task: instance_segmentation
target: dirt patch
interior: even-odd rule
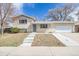
[[[33,46],[56,46],[54,47],[62,46],[66,46],[64,44],[59,41],[56,37],[51,34],[37,34],[34,39],[32,45]]]

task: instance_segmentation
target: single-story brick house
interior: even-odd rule
[[[23,32],[40,32],[40,33],[44,33],[44,32],[79,32],[77,29],[79,29],[79,25],[75,24],[76,22],[73,21],[38,21],[34,17],[26,16],[25,15],[18,15],[18,16],[14,16],[12,17],[13,23],[12,24],[13,26],[12,27],[16,27],[19,28],[21,31],[23,31]],[[76,28],[78,28],[76,29]]]

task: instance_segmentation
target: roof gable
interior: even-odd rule
[[[24,15],[17,15],[19,16],[14,16],[11,18],[15,21],[17,18],[21,17],[25,17],[31,19],[35,21],[36,20],[32,17]]]

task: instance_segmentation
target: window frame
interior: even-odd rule
[[[27,24],[27,20],[25,19],[21,20],[19,20],[19,24]]]
[[[40,28],[48,28],[48,24],[40,24]]]

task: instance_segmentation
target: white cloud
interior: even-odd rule
[[[23,11],[23,3],[15,3],[13,4],[15,9],[14,15],[21,14],[25,14]],[[26,3],[27,6],[31,8],[35,8],[35,4],[33,3]]]
[[[24,13],[23,12],[23,4],[21,3],[14,3],[13,5],[15,9],[14,14],[15,15]]]

